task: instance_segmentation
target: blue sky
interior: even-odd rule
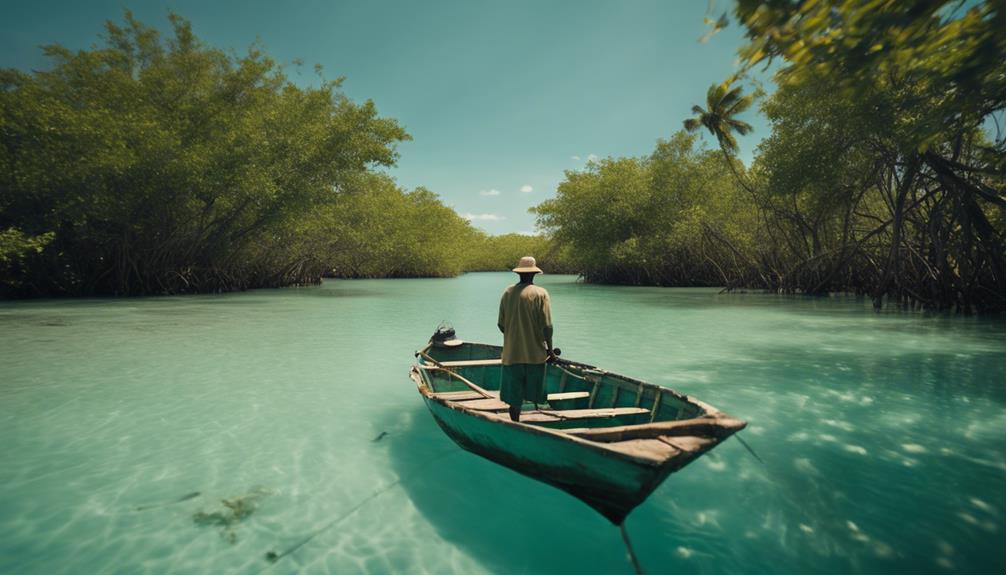
[[[143,22],[165,30],[169,10],[191,20],[195,33],[207,44],[243,52],[258,39],[271,57],[285,64],[292,80],[306,84],[316,82],[311,66],[321,63],[328,77],[345,76],[344,91],[355,100],[373,99],[381,115],[397,118],[414,139],[399,146],[400,161],[389,173],[405,188],[424,186],[439,194],[446,203],[490,233],[533,232],[535,218],[526,209],[553,195],[566,170],[582,169],[588,158],[649,154],[658,138],[667,138],[681,127],[693,104],[702,105],[707,88],[735,71],[736,51],[742,42],[741,31],[734,23],[705,43],[699,43],[708,2],[700,0],[454,1],[373,0],[369,1],[286,1],[90,0],[83,2],[0,0],[0,67],[45,68],[39,45],[57,42],[71,48],[85,48],[99,42],[105,19],[120,21],[124,9],[130,9]],[[741,158],[748,162],[757,142],[769,132],[765,121],[752,111],[744,118],[755,126],[755,133],[741,140]],[[716,16],[731,6],[722,0],[716,6]],[[300,74],[290,63],[299,58],[305,63]]]

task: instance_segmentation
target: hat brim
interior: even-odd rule
[[[543,273],[541,269],[536,266],[534,267],[521,267],[513,268],[512,272],[521,273]]]
[[[464,342],[458,339],[447,339],[449,340],[438,341],[434,341],[432,345],[439,347],[454,347],[461,346]]]

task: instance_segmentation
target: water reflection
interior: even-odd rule
[[[396,473],[403,478],[402,486],[412,502],[436,531],[436,536],[457,545],[489,572],[538,573],[577,572],[617,573],[630,571],[617,528],[580,501],[552,487],[530,479],[458,448],[437,427],[425,407],[419,406],[403,433],[387,439],[392,463]],[[427,460],[445,451],[455,454],[434,465],[426,465]]]

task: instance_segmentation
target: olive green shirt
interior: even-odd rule
[[[546,340],[552,337],[552,324],[550,308],[549,294],[544,288],[531,284],[518,283],[507,288],[503,294],[500,303],[498,325],[504,335],[504,343],[502,357],[502,365],[509,365],[518,363],[535,364],[543,363],[547,360],[546,347]]]

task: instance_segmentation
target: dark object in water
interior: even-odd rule
[[[499,399],[501,348],[493,345],[461,342],[452,348],[429,345],[417,353],[422,362],[412,368],[411,376],[438,426],[462,448],[565,491],[587,503],[617,526],[666,478],[745,427],[746,423],[688,395],[585,364],[556,358],[546,366],[545,383],[548,406],[526,406],[518,423],[508,417],[509,406]]]
[[[275,563],[284,557],[292,554],[315,538],[316,536],[338,524],[355,513],[371,501],[402,483],[404,479],[400,477],[374,492],[341,515],[307,535],[297,542],[286,548],[281,554],[271,550],[265,554],[265,559],[271,563]],[[456,450],[449,450],[427,459],[423,467],[428,467],[438,462],[445,457],[457,453]],[[417,474],[412,474],[409,478],[414,479]]]
[[[375,442],[379,441],[383,438],[389,434],[385,431],[383,431],[372,441]]]
[[[163,503],[146,505],[136,507],[136,510],[139,511],[162,507],[190,500],[200,496],[201,492],[196,491],[187,494],[173,501]]]
[[[624,524],[623,522],[619,527],[623,542],[626,549],[627,555],[632,565],[634,570],[637,575],[644,575],[644,572],[639,562]]]
[[[764,465],[765,463],[758,455],[748,444],[747,442],[742,439],[738,434],[736,437],[752,456],[759,462]]]
[[[236,525],[246,519],[256,511],[259,500],[273,492],[261,488],[257,488],[250,493],[234,498],[220,500],[225,509],[209,512],[199,511],[193,515],[193,522],[200,526],[216,526],[221,528],[221,536],[232,544],[236,543],[237,538],[234,530]]]

